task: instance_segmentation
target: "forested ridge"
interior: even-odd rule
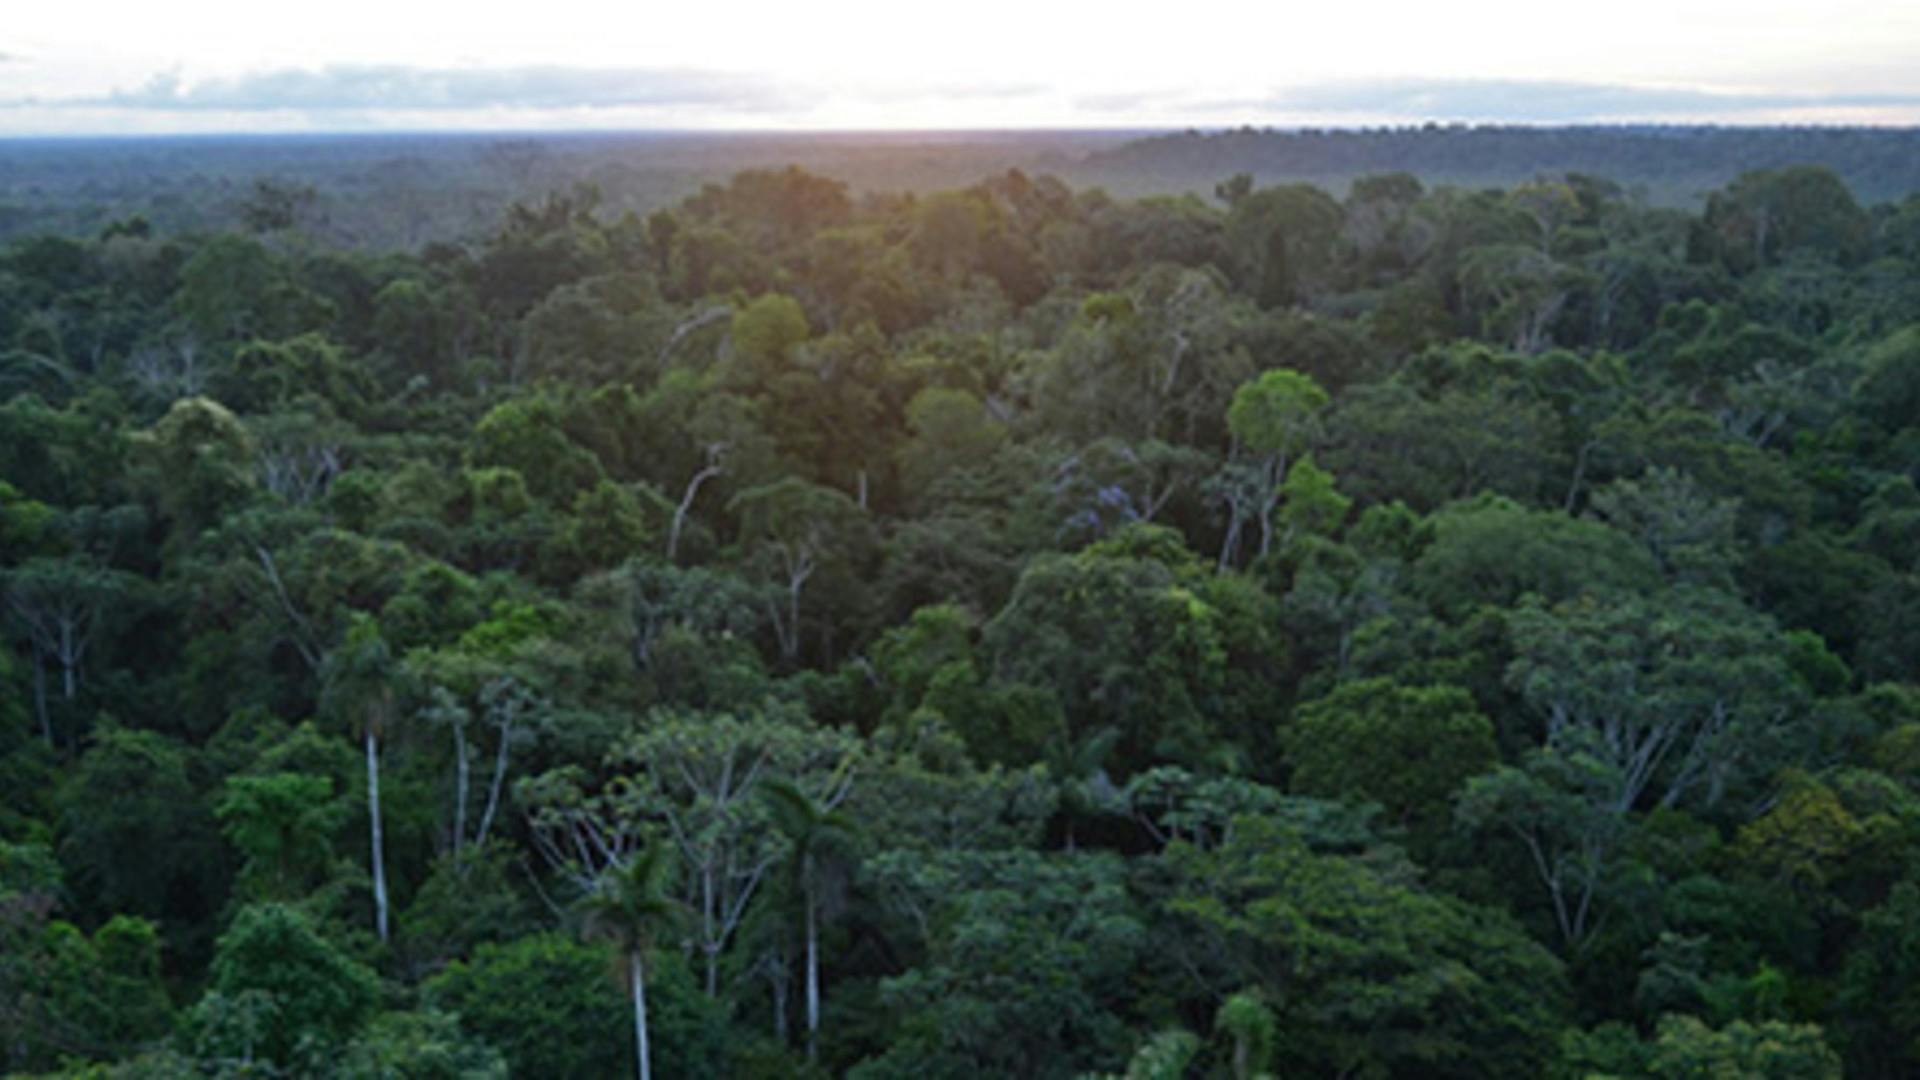
[[[135,215],[170,233],[250,229],[263,213],[291,219],[309,241],[363,251],[413,250],[434,242],[467,243],[492,232],[510,206],[587,183],[602,191],[601,217],[666,209],[739,172],[795,166],[848,185],[849,194],[943,192],[1010,169],[1055,176],[1077,188],[1097,186],[1124,197],[1210,193],[1220,178],[1245,171],[1263,186],[1312,182],[1342,199],[1358,179],[1404,170],[1431,186],[1508,187],[1571,172],[1606,177],[1651,206],[1702,210],[1707,196],[1746,173],[1817,162],[1834,171],[1862,202],[1898,201],[1920,188],[1920,129],[1821,126],[1579,125],[1426,124],[1369,128],[1242,128],[1201,132],[1111,130],[787,133],[644,132],[359,134],[7,139],[0,155],[0,243],[49,232],[81,239]]]
[[[589,186],[518,204],[482,239],[390,252],[349,251],[303,232],[298,190],[263,186],[237,232],[178,234],[136,217],[0,248],[0,1072],[63,1077],[1234,1077],[1912,1077],[1920,1059],[1920,199],[1865,206],[1824,166],[1748,172],[1691,211],[1655,207],[1590,174],[1466,191],[1391,172],[1356,180],[1344,196],[1237,176],[1198,196],[1125,200],[1017,171],[936,195],[866,195],[797,168],[745,171],[651,215],[609,211]]]
[[[1151,177],[1174,190],[1205,186],[1220,176],[1244,170],[1262,179],[1344,184],[1356,177],[1405,170],[1433,183],[1445,181],[1465,186],[1507,186],[1540,176],[1573,172],[1599,175],[1645,193],[1654,203],[1698,209],[1702,197],[1748,171],[1783,169],[1814,161],[1832,170],[1864,201],[1899,200],[1920,187],[1920,132],[1913,129],[1811,125],[1794,127],[1639,124],[1635,125],[1430,124],[1370,128],[1238,129],[1157,134],[1090,152],[1074,174],[1091,178]]]

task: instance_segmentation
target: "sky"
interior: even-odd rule
[[[651,129],[788,130],[1342,126],[1423,122],[1920,124],[1920,0],[1622,0],[1563,5],[1530,0],[1338,0],[1143,4],[1133,0],[970,0],[949,4],[862,0],[673,2],[338,0],[294,4],[244,0],[16,0],[0,21],[0,136],[333,131]]]

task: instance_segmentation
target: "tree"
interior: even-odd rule
[[[1708,590],[1680,589],[1669,597],[1589,596],[1551,606],[1531,597],[1509,619],[1516,655],[1508,671],[1509,682],[1545,721],[1544,739],[1519,762],[1471,780],[1457,805],[1461,821],[1471,828],[1500,827],[1521,841],[1548,896],[1563,943],[1571,950],[1585,948],[1599,928],[1635,814],[1658,807],[1713,811],[1733,792],[1753,795],[1753,785],[1807,752],[1809,735],[1788,723],[1802,692],[1787,662],[1784,640],[1773,625],[1731,597]]]
[[[230,776],[214,811],[228,840],[247,858],[240,875],[241,888],[253,899],[292,902],[303,898],[330,861],[332,833],[339,827],[344,809],[334,802],[332,784],[327,777],[298,773],[275,773],[267,776]]]
[[[594,891],[583,900],[586,935],[612,941],[626,957],[628,991],[632,998],[638,1080],[651,1080],[645,996],[645,953],[653,947],[662,929],[670,924],[679,909],[666,890],[673,870],[666,847],[652,843],[603,873]]]
[[[1304,832],[1280,819],[1245,817],[1234,820],[1229,840],[1209,851],[1176,840],[1163,856],[1173,885],[1163,907],[1170,920],[1162,938],[1203,987],[1217,984],[1255,986],[1276,1006],[1281,1073],[1389,1075],[1410,1072],[1436,1077],[1539,1076],[1549,1061],[1566,991],[1555,959],[1499,914],[1419,889],[1394,868],[1390,851],[1348,856],[1315,852]]]
[[[102,626],[124,617],[140,583],[133,575],[96,565],[82,558],[31,558],[3,577],[8,609],[25,632],[33,654],[34,706],[47,746],[55,746],[55,731],[45,688],[46,668],[54,665],[60,670],[62,699],[71,706],[79,690],[84,661]]]
[[[497,1050],[459,1030],[458,1018],[437,1010],[386,1013],[371,1020],[357,1039],[342,1050],[332,1075],[344,1080],[509,1080],[506,1060]]]
[[[171,1024],[170,1005],[160,978],[161,941],[153,923],[137,917],[116,915],[89,936],[67,921],[53,917],[61,887],[59,871],[47,850],[37,845],[0,843],[0,1068],[20,1073],[52,1067],[59,1058],[110,1058],[163,1035]]]
[[[1271,737],[1272,682],[1285,650],[1273,631],[1277,618],[1272,599],[1239,575],[1211,575],[1170,529],[1136,525],[1073,555],[1043,555],[1030,560],[1005,606],[983,629],[987,673],[995,683],[1038,687],[1053,695],[1066,719],[1066,737],[1076,740],[1109,725],[1120,730],[1112,765],[1121,776],[1163,760],[1189,763],[1258,748]]]
[[[1113,853],[1067,855],[1014,850],[1002,852],[892,852],[870,859],[867,871],[894,917],[903,921],[902,939],[925,958],[902,974],[882,980],[880,997],[899,1036],[885,1052],[850,1071],[852,1077],[1015,1075],[1062,1080],[1090,1067],[1122,1061],[1131,1041],[1120,1014],[1134,994],[1128,984],[1148,951],[1149,931],[1123,883],[1124,866]]]
[[[905,416],[911,437],[896,453],[905,487],[923,498],[930,494],[937,480],[949,471],[984,463],[1006,441],[1006,427],[995,422],[982,400],[968,390],[935,385],[919,391],[906,405]]]
[[[758,785],[783,776],[832,806],[844,798],[857,743],[843,732],[821,729],[769,706],[736,716],[655,710],[642,730],[608,751],[603,777],[575,768],[561,769],[520,783],[519,800],[527,809],[535,846],[553,867],[584,892],[609,868],[629,860],[660,829],[675,848],[682,868],[694,948],[703,961],[707,995],[719,995],[721,956],[746,918],[750,904],[783,854],[781,839],[768,820]]]
[[[222,404],[207,397],[188,397],[175,401],[150,430],[135,437],[140,474],[154,493],[179,542],[188,542],[210,528],[250,497],[253,488],[255,453],[253,442],[241,420]]]
[[[195,759],[186,745],[155,732],[104,724],[93,733],[92,744],[65,777],[54,799],[59,853],[76,897],[83,899],[90,915],[129,913],[172,922],[185,933],[217,912],[224,887],[218,867],[218,834],[191,775]]]
[[[423,996],[429,1006],[457,1016],[462,1029],[500,1051],[514,1077],[615,1077],[636,1067],[629,1043],[634,1011],[619,989],[629,971],[625,956],[616,955],[606,944],[586,943],[555,931],[479,946],[471,957],[455,963],[423,984]],[[659,950],[647,970],[648,1055],[662,1077],[729,1075],[734,1037],[720,1008],[706,999],[687,972],[677,950]]]
[[[816,1060],[821,998],[818,926],[824,894],[835,877],[848,873],[847,861],[851,854],[852,822],[843,814],[815,799],[791,781],[775,778],[762,789],[773,815],[774,824],[790,846],[787,857],[793,884],[802,905],[805,940],[805,995],[807,1026],[807,1053],[810,1061]],[[837,793],[842,800],[850,789],[842,786]]]
[[[297,909],[279,904],[260,904],[241,909],[230,928],[220,938],[211,969],[209,992],[188,1020],[189,1029],[199,1028],[204,1042],[219,1001],[235,1003],[245,995],[259,995],[263,1009],[256,1050],[270,1062],[295,1067],[317,1065],[329,1051],[350,1040],[373,1011],[381,991],[375,974],[325,939]]]
[[[474,466],[505,468],[519,472],[537,497],[555,505],[570,505],[579,494],[591,490],[603,475],[598,459],[570,438],[564,427],[559,403],[547,394],[538,392],[506,401],[489,410],[473,427],[471,459]]]
[[[1243,287],[1263,308],[1288,307],[1328,286],[1335,248],[1345,216],[1340,205],[1320,189],[1302,183],[1263,188],[1233,200],[1226,220],[1226,235],[1238,262]]]
[[[1910,1073],[1920,1059],[1920,1048],[1912,1037],[1920,1015],[1920,938],[1915,937],[1920,920],[1920,886],[1910,879],[1896,883],[1883,904],[1863,914],[1860,933],[1844,958],[1834,1007],[1835,1033],[1843,1038],[1851,1075],[1890,1077]]]
[[[1450,686],[1407,687],[1382,678],[1342,684],[1327,696],[1302,706],[1281,735],[1293,765],[1292,790],[1306,795],[1359,798],[1381,804],[1394,824],[1431,828],[1445,823],[1452,794],[1467,780],[1497,765],[1499,758],[1492,725],[1465,690]]]
[[[370,851],[375,907],[375,925],[382,944],[389,940],[389,901],[386,875],[380,793],[378,746],[394,716],[399,665],[387,646],[376,620],[357,613],[350,623],[343,643],[328,655],[321,672],[323,709],[360,735],[365,755],[370,837]]]
[[[1236,391],[1226,418],[1235,442],[1235,452],[1215,487],[1229,508],[1229,521],[1218,565],[1223,571],[1237,563],[1242,528],[1251,520],[1261,527],[1259,556],[1270,552],[1274,533],[1274,510],[1281,499],[1291,457],[1304,451],[1316,429],[1316,416],[1329,402],[1328,394],[1309,376],[1285,368],[1271,370]]]
[[[1716,1031],[1697,1018],[1684,1015],[1673,1015],[1662,1018],[1648,1064],[1649,1074],[1662,1080],[1701,1077],[1739,1076],[1765,1080],[1839,1080],[1842,1074],[1840,1057],[1826,1043],[1818,1026],[1771,1021],[1755,1024],[1739,1019]]]
[[[1270,1075],[1277,1034],[1277,1022],[1258,992],[1242,991],[1227,998],[1215,1015],[1215,1029],[1229,1036],[1233,1042],[1231,1061],[1234,1080],[1256,1080]]]
[[[1830,169],[1816,165],[1797,165],[1778,170],[1757,170],[1744,173],[1723,189],[1710,195],[1701,222],[1728,268],[1740,274],[1777,262],[1798,250],[1844,265],[1857,261],[1868,252],[1872,223],[1842,179]]]
[[[791,664],[798,661],[802,645],[802,596],[808,585],[823,568],[840,576],[848,574],[864,553],[868,539],[866,514],[842,492],[790,477],[739,493],[728,505],[740,518],[749,557],[773,583],[765,605],[783,659]]]
[[[1734,531],[1738,504],[1734,500],[1714,498],[1687,475],[1674,469],[1653,467],[1637,479],[1621,478],[1593,494],[1592,513],[1618,530],[1641,541],[1665,578],[1678,583],[1726,587],[1736,560]]]
[[[1793,751],[1787,726],[1800,692],[1786,660],[1786,643],[1775,626],[1732,597],[1715,591],[1686,588],[1650,600],[1627,596],[1588,597],[1552,606],[1537,601],[1522,604],[1510,621],[1516,654],[1508,679],[1546,720],[1545,746],[1580,753],[1599,753],[1618,784],[1604,807],[1620,815],[1651,801],[1670,808],[1688,800],[1712,809],[1730,790]]]

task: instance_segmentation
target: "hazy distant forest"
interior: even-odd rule
[[[830,178],[831,152],[641,195],[615,177],[549,174],[556,152],[498,143],[512,181],[473,196],[429,154],[389,189],[277,165],[216,179],[183,161],[144,180],[110,147],[95,174],[0,149],[0,498],[0,1073],[58,1077],[1429,1078],[1905,1078],[1920,1075],[1920,206],[1912,133],[1694,132],[1776,155],[1742,172],[1733,146],[1661,172],[1614,150],[1615,174],[1516,166],[1499,187],[1462,183],[1442,129],[1398,171],[1344,157],[1313,187],[1247,159],[1310,136],[1234,133],[1047,149],[1074,182],[1003,161],[932,188],[924,180],[1003,150],[874,150],[863,181]],[[1202,192],[1138,197],[1085,178],[1153,158],[1212,173]]]

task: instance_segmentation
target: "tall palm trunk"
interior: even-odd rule
[[[364,735],[367,774],[371,840],[371,863],[378,935],[383,944],[389,940],[389,901],[384,866],[381,807],[379,789],[377,745],[374,733],[370,726]]]
[[[639,1080],[650,1080],[650,1067],[644,986],[644,974],[641,953],[636,949],[629,954],[630,977],[634,1007],[634,1020],[637,1054],[637,1072]]]
[[[810,887],[805,894],[806,970],[807,1051],[809,1061],[817,1060],[817,1033],[819,1025],[820,999],[816,912]]]

